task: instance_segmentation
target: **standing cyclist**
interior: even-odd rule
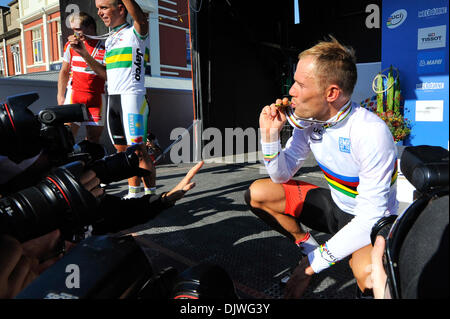
[[[79,123],[75,122],[70,124],[73,135],[76,136],[79,128],[82,124],[86,126],[86,139],[98,144],[103,130],[106,105],[105,92],[105,79],[96,74],[87,64],[85,60],[76,51],[72,49],[68,41],[64,48],[64,53],[62,67],[59,74],[57,99],[59,105],[81,103],[87,106],[89,121]],[[85,12],[71,14],[68,18],[72,30],[77,33],[80,38],[86,35],[96,35],[96,24],[94,19]],[[88,54],[99,63],[103,63],[105,52],[105,42],[100,40],[87,38],[83,41]]]
[[[145,148],[145,140],[147,132],[148,112],[148,106],[146,98],[145,79],[146,42],[148,35],[148,21],[144,13],[134,0],[96,0],[95,3],[98,10],[98,14],[105,24],[111,31],[106,41],[105,67],[91,58],[78,39],[74,37],[69,37],[72,46],[77,48],[82,56],[94,71],[107,79],[108,95],[108,109],[107,113],[109,134],[117,151],[125,151],[128,146],[139,144],[140,167],[152,171],[152,176],[142,177],[145,189],[145,194],[150,194],[154,192],[155,170]],[[142,196],[142,189],[140,185],[140,177],[133,177],[128,179],[129,187],[127,198],[133,198]],[[126,19],[129,12],[134,21],[133,25],[128,24]]]

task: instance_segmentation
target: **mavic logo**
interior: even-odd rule
[[[441,65],[443,61],[442,59],[436,59],[432,60],[420,60],[419,65],[422,66],[437,65]]]

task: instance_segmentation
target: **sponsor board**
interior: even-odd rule
[[[417,49],[420,50],[437,48],[446,47],[446,31],[447,25],[439,25],[441,26],[436,26],[425,28],[418,28],[418,44]]]
[[[415,118],[416,122],[422,121],[425,122],[443,122],[444,104],[444,100],[421,100],[416,102]]]
[[[417,60],[417,74],[421,74],[442,73],[445,72],[446,60],[445,61],[446,52],[443,50],[439,50],[441,51],[423,52],[418,53]]]
[[[418,18],[425,18],[432,17],[440,15],[447,14],[448,10],[448,8],[446,7],[439,7],[435,8],[431,8],[423,10],[418,11]]]
[[[445,83],[443,82],[421,82],[416,84],[416,90],[424,90],[422,91],[429,90],[441,90],[445,89]]]

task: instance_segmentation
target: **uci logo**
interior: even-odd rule
[[[391,14],[387,21],[387,28],[392,29],[399,27],[405,21],[407,17],[407,11],[403,9],[400,9]]]
[[[318,127],[314,127],[311,135],[311,139],[317,141],[318,141],[322,140],[323,130],[322,126]]]

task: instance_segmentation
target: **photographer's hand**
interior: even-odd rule
[[[191,168],[184,178],[170,191],[163,196],[163,201],[168,201],[166,202],[174,203],[183,197],[187,191],[188,191],[195,187],[195,183],[191,181],[198,171],[200,170],[204,163],[205,162],[201,161]]]
[[[13,298],[44,271],[58,261],[63,256],[58,252],[61,234],[58,229],[43,236],[21,243],[14,238],[6,235],[0,236],[0,298]],[[65,250],[70,249],[74,244],[65,241]]]
[[[23,289],[37,277],[36,268],[39,263],[38,259],[26,256],[22,245],[15,239],[6,235],[0,235],[0,298],[13,298]]]
[[[373,289],[374,297],[376,299],[387,299],[391,297],[385,294],[385,292],[387,277],[383,264],[383,256],[385,248],[385,239],[381,236],[377,236],[376,240],[373,247],[371,254],[371,259],[372,263],[370,269],[370,275],[367,280],[368,280],[366,286]]]
[[[80,178],[80,182],[85,189],[93,194],[94,197],[98,198],[104,195],[104,191],[105,190],[100,187],[100,180],[96,175],[94,171],[90,170],[88,170],[82,174]]]
[[[76,244],[66,241],[62,242],[60,230],[57,229],[47,234],[42,236],[23,243],[22,246],[23,250],[23,254],[31,258],[35,258],[41,262],[36,266],[34,270],[38,275],[40,274],[59,260],[63,256],[63,252],[68,250],[72,248]]]

